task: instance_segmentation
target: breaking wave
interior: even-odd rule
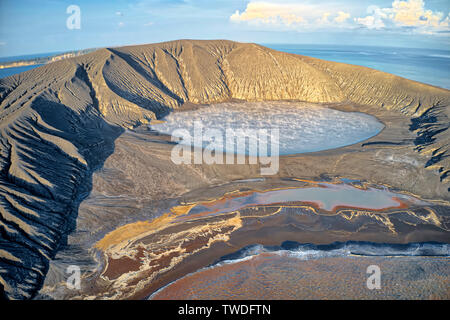
[[[304,244],[290,241],[286,241],[280,246],[270,246],[254,245],[248,246],[234,253],[224,256],[218,261],[211,265],[211,267],[222,264],[233,263],[248,260],[258,255],[265,253],[277,254],[302,260],[318,259],[328,257],[368,256],[374,257],[375,256],[384,257],[401,256],[405,257],[412,256],[419,256],[450,257],[450,244],[434,242],[413,243],[403,244],[386,244],[380,243],[351,241],[347,242],[336,242],[324,245]]]
[[[151,294],[147,299],[151,299],[180,279],[187,278],[193,275],[209,269],[214,269],[225,265],[248,261],[264,254],[268,254],[267,258],[269,259],[275,255],[302,260],[309,260],[334,257],[355,257],[353,256],[367,257],[450,257],[450,244],[445,243],[431,242],[400,244],[390,244],[358,241],[338,242],[322,245],[306,244],[290,241],[285,241],[279,246],[250,245],[234,253],[224,256],[217,261],[206,267],[198,270],[170,283]]]

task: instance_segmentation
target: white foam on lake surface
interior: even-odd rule
[[[186,129],[194,137],[194,124],[200,122],[205,129],[218,129],[225,134],[226,128],[236,133],[240,130],[254,130],[267,129],[269,137],[272,129],[279,128],[279,151],[280,155],[314,152],[337,148],[354,144],[368,139],[378,134],[385,126],[374,117],[363,113],[341,111],[310,103],[278,102],[245,102],[243,103],[223,103],[211,105],[188,111],[174,112],[162,119],[165,123],[152,124],[151,129],[170,135],[177,129]],[[212,148],[214,140],[203,140],[203,148]],[[225,148],[224,152],[237,153],[237,148],[233,145],[233,149]],[[255,155],[250,152],[248,146],[244,149],[246,154]],[[261,139],[258,134],[257,139]],[[266,141],[271,142],[270,138]]]

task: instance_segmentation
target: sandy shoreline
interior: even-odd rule
[[[326,213],[305,203],[298,205],[294,203],[284,205],[252,206],[236,211],[215,216],[194,214],[172,225],[169,219],[162,228],[147,234],[143,229],[136,237],[122,240],[126,245],[123,251],[118,242],[109,243],[105,248],[104,257],[109,260],[102,273],[102,277],[123,288],[122,294],[128,299],[144,299],[155,291],[184,276],[208,266],[223,257],[250,245],[258,244],[268,246],[278,246],[287,240],[302,243],[327,244],[335,242],[364,241],[379,243],[403,243],[437,241],[444,243],[448,241],[448,230],[444,227],[430,223],[429,218],[421,218],[421,211],[426,214],[426,210],[409,206],[382,210],[340,209],[334,214]],[[184,216],[192,207],[186,206],[190,209],[178,209],[174,211]],[[433,207],[436,212],[445,212],[449,207]],[[145,285],[136,286],[140,281],[144,281]],[[415,226],[403,223],[408,220]],[[120,236],[125,231],[118,230]],[[103,291],[100,286],[97,294]],[[128,226],[133,229],[133,223]],[[96,295],[96,289],[91,293]]]
[[[450,287],[449,258],[405,257],[392,258],[380,257],[325,257],[316,259],[304,260],[276,254],[267,253],[255,256],[247,260],[222,265],[198,271],[172,283],[154,294],[151,298],[157,300],[169,300],[248,299],[252,300],[279,299],[295,300],[300,299],[435,299],[450,299]],[[366,271],[369,265],[377,265],[381,271],[381,287],[377,290],[368,290],[366,282],[368,276]]]
[[[235,252],[249,245],[258,244],[268,246],[279,246],[287,239],[301,243],[328,244],[337,241],[367,241],[381,243],[404,243],[428,241],[430,239],[443,242],[448,241],[448,235],[444,234],[437,236],[434,232],[429,233],[421,231],[416,233],[406,235],[399,237],[375,232],[363,235],[345,234],[341,231],[317,233],[318,232],[307,232],[294,226],[291,221],[278,221],[281,219],[277,219],[273,222],[275,226],[263,228],[259,230],[244,230],[238,234],[234,234],[227,243],[219,243],[215,244],[206,250],[189,256],[176,266],[167,274],[157,278],[151,285],[147,287],[140,293],[129,298],[134,299],[141,299],[145,298],[157,290],[186,275],[199,270],[217,261],[222,257]],[[278,223],[282,224],[288,224],[288,227],[277,227]]]

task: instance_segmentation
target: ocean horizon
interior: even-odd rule
[[[328,45],[262,44],[265,46],[280,51],[308,56],[325,60],[368,67],[381,71],[396,75],[412,80],[447,89],[450,89],[450,51],[437,49],[411,48],[387,47],[366,46]]]
[[[411,48],[364,46],[332,45],[292,44],[267,44],[262,45],[279,51],[308,56],[325,60],[368,67],[416,81],[450,90],[450,51],[435,49]],[[30,70],[42,65],[35,65],[0,69],[0,78],[2,78]],[[54,52],[31,55],[27,55],[11,57],[0,57],[0,63],[9,62],[20,60],[47,57],[57,54]]]

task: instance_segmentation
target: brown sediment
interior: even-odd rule
[[[319,182],[311,180],[303,179],[295,178],[291,179],[295,181],[303,182],[317,186],[318,186]]]
[[[209,265],[222,257],[235,252],[244,247],[254,244],[259,244],[269,246],[279,245],[287,239],[303,243],[327,244],[336,241],[347,241],[351,240],[358,241],[370,241],[383,243],[387,242],[392,243],[405,243],[409,241],[414,241],[414,235],[408,239],[403,236],[390,235],[385,233],[360,234],[333,232],[317,234],[306,232],[300,233],[298,229],[293,228],[285,230],[281,227],[277,229],[263,229],[259,231],[249,231],[247,230],[240,232],[239,236],[235,233],[227,243],[217,243],[206,250],[201,251],[187,257],[168,272],[160,275],[140,291],[135,292],[130,298],[133,299],[144,299],[159,289],[186,275],[197,271]],[[266,236],[270,233],[270,237]]]
[[[276,190],[293,189],[295,187],[270,189],[261,191],[234,191],[225,193],[223,197],[206,201],[193,202],[171,208],[169,212],[151,221],[142,221],[123,226],[111,232],[96,244],[96,248],[101,249],[107,262],[102,274],[103,278],[113,282],[121,278],[120,282],[127,285],[128,289],[122,292],[124,298],[142,298],[177,277],[178,272],[191,272],[196,271],[186,266],[195,265],[198,269],[227,254],[231,253],[244,246],[257,243],[271,245],[279,245],[283,240],[302,241],[318,243],[325,243],[334,241],[363,240],[386,241],[389,237],[391,242],[401,242],[404,236],[397,233],[393,224],[386,216],[391,210],[408,208],[408,204],[397,197],[392,198],[400,204],[398,206],[381,209],[372,209],[347,206],[335,206],[332,211],[322,210],[320,201],[298,201],[302,206],[297,206],[295,201],[290,203],[274,203],[269,205],[247,204],[238,211],[214,215],[220,209],[193,214],[188,214],[197,205],[211,207],[224,204],[231,199],[250,195],[256,192],[263,193]],[[330,230],[325,234],[321,232],[319,237],[317,233],[306,232],[301,225],[306,223],[307,228],[321,229],[317,219],[330,217],[330,213],[340,216],[339,210],[353,210],[351,217],[342,212],[342,219],[349,221],[358,216],[372,219],[385,228],[385,232],[358,234],[361,227],[353,229]],[[280,214],[284,208],[290,208],[310,211],[312,216],[299,215],[291,217],[287,214]],[[202,265],[190,262],[195,256]],[[259,209],[271,207],[269,214]],[[247,218],[258,218],[255,225]],[[198,259],[197,256],[205,256],[205,260]],[[227,246],[216,245],[220,241]],[[231,222],[236,218],[238,222]],[[270,240],[266,237],[270,233]],[[240,214],[241,210],[247,213]]]
[[[168,224],[156,230],[147,231],[135,238],[123,240],[120,244],[109,246],[103,253],[104,259],[108,261],[100,277],[114,286],[119,286],[123,289],[115,293],[123,298],[128,298],[141,291],[143,287],[155,281],[160,275],[172,269],[190,255],[202,250],[207,249],[217,241],[229,241],[229,235],[241,226],[241,220],[238,214],[233,214],[225,218],[213,220],[204,224],[195,224],[182,228],[177,232],[173,231],[180,225]],[[178,208],[174,212],[179,213],[188,212],[190,207]],[[100,293],[99,297],[107,298],[108,294]]]
[[[321,208],[324,206],[324,203],[319,201],[293,201],[291,202],[287,202],[272,204],[273,205],[278,205],[281,207],[295,207],[299,202],[304,208],[304,206],[314,208],[316,213],[318,213],[318,211],[322,211],[327,213],[331,213],[328,211]],[[289,206],[289,204],[290,203],[293,205]]]
[[[108,262],[102,275],[112,280],[116,279],[123,274],[132,271],[138,271],[141,265],[140,259],[144,257],[144,252],[143,248],[138,247],[137,250],[138,251],[133,258],[127,256],[123,256],[117,259],[115,259],[110,256],[107,257]]]
[[[150,221],[140,221],[133,223],[125,225],[116,229],[109,233],[99,241],[97,242],[95,246],[97,249],[106,250],[107,248],[120,243],[127,239],[129,239],[142,234],[146,232],[154,231],[160,228],[165,226],[176,218],[177,216],[187,214],[196,204],[191,205],[177,206],[170,209],[170,212],[165,214]]]
[[[400,205],[395,209],[404,209],[408,208],[408,204],[404,201],[403,202],[400,198],[396,197],[392,197],[393,200],[399,202]]]
[[[279,245],[286,240],[296,241],[302,243],[326,244],[336,241],[364,241],[398,243],[420,241],[432,234],[433,239],[445,239],[448,235],[441,230],[430,230],[427,236],[425,231],[420,234],[414,232],[415,228],[406,229],[400,232],[386,215],[392,211],[360,211],[356,207],[349,218],[344,212],[334,216],[317,214],[313,207],[303,206],[283,206],[271,205],[269,214],[260,208],[267,208],[261,205],[253,207],[245,207],[243,214],[235,213],[210,217],[206,216],[178,224],[172,222],[165,228],[161,228],[151,234],[133,238],[132,242],[128,241],[126,250],[111,248],[105,251],[105,258],[109,260],[112,255],[123,256],[141,246],[145,248],[146,255],[155,257],[151,260],[142,259],[139,274],[128,277],[121,277],[122,288],[126,283],[126,290],[121,291],[119,297],[130,299],[142,299],[167,284],[188,274],[198,270],[226,255],[235,252],[241,248],[252,244],[271,245]],[[281,212],[283,208],[292,208],[304,210],[310,209],[311,214],[297,214],[293,215]],[[336,223],[335,227],[330,229],[327,222],[321,219],[342,217],[342,222]],[[120,270],[125,275],[136,270],[136,264],[130,263]],[[113,274],[117,275],[119,269],[112,265],[108,265],[103,275]],[[379,225],[378,229],[368,228],[364,230],[366,223],[363,219],[367,220],[367,226],[375,224]],[[239,224],[229,222],[233,219],[239,219]],[[173,239],[171,243],[165,242],[166,237]],[[328,230],[320,231],[325,225]],[[162,242],[156,245],[159,238]],[[215,229],[214,223],[220,227]],[[361,219],[355,221],[356,216]],[[211,244],[211,239],[215,239]]]
[[[399,259],[391,259],[383,257],[327,257],[319,259],[301,260],[292,257],[282,256],[272,253],[262,253],[247,260],[213,267],[190,274],[170,284],[152,296],[152,299],[246,299],[382,299],[396,298],[411,299],[417,298],[426,299],[446,299],[450,297],[448,287],[450,280],[450,274],[448,270],[449,258],[403,257]],[[378,265],[389,275],[389,279],[384,279],[381,290],[368,290],[365,281],[366,268],[373,264]],[[415,278],[418,266],[422,271],[420,279]]]
[[[208,245],[210,238],[215,236],[219,234],[219,231],[215,231],[216,232],[212,232],[211,237],[207,237],[203,235],[201,235],[196,238],[191,240],[187,240],[182,243],[180,247],[185,250],[186,253],[191,253],[196,251]],[[230,226],[224,228],[220,230],[220,232],[224,233],[228,233],[232,231],[234,227]]]

